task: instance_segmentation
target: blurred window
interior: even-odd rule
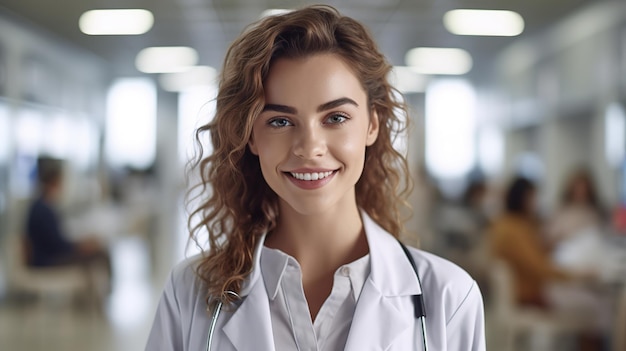
[[[481,170],[486,174],[492,176],[496,175],[502,168],[504,156],[504,137],[502,131],[495,127],[488,126],[481,129],[478,138],[478,158]]]
[[[15,141],[18,154],[35,157],[40,154],[43,147],[44,125],[44,120],[42,112],[38,110],[26,107],[24,107],[18,111],[16,120],[15,131]]]
[[[426,91],[426,165],[430,172],[439,179],[461,179],[471,171],[475,163],[475,112],[476,96],[474,88],[468,81],[461,79],[442,79],[429,84]]]
[[[107,159],[113,167],[122,167],[129,166],[135,168],[143,169],[152,165],[156,156],[156,119],[157,103],[156,88],[154,82],[147,78],[121,78],[114,81],[108,93],[107,102],[105,149]]]

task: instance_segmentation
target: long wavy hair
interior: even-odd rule
[[[397,237],[402,233],[404,220],[401,209],[408,206],[406,199],[412,188],[406,158],[393,147],[394,139],[407,130],[408,113],[401,95],[389,84],[387,77],[391,68],[364,26],[351,18],[343,16],[332,7],[319,5],[304,8],[282,15],[265,18],[247,28],[231,45],[224,60],[216,102],[216,112],[213,120],[197,129],[195,139],[198,151],[191,164],[191,171],[199,174],[201,181],[189,192],[194,192],[199,203],[191,212],[188,223],[191,237],[197,242],[208,233],[208,249],[204,254],[196,272],[207,288],[207,304],[218,300],[230,303],[234,298],[229,292],[240,292],[243,282],[252,270],[254,250],[260,238],[275,228],[279,214],[277,196],[266,183],[261,172],[259,160],[248,148],[247,144],[251,135],[253,123],[264,107],[264,81],[273,62],[279,58],[300,58],[322,53],[335,54],[349,64],[365,90],[371,110],[376,112],[380,122],[378,138],[366,151],[364,170],[356,186],[356,204],[386,230]],[[213,152],[203,156],[202,141],[208,131],[213,147]]]

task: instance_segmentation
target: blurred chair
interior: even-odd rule
[[[30,253],[30,246],[26,237],[21,235],[14,234],[7,237],[7,252],[9,265],[8,268],[8,276],[11,286],[18,291],[34,293],[39,297],[52,296],[62,296],[73,297],[87,294],[91,295],[92,289],[87,271],[81,267],[77,266],[33,267],[28,265]],[[97,300],[98,294],[91,296]]]
[[[572,336],[584,327],[579,321],[557,315],[538,308],[522,307],[516,303],[515,298],[513,278],[509,266],[504,262],[495,258],[491,266],[490,279],[490,309],[493,320],[493,327],[491,331],[497,335],[501,344],[498,350],[507,351],[517,351],[518,342],[523,338],[528,343],[526,349],[536,351],[552,351],[557,350],[556,345],[564,345],[565,337]]]

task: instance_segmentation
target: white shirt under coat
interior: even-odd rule
[[[318,351],[334,351],[344,349],[359,296],[365,281],[369,275],[369,254],[348,264],[339,267],[334,274],[331,292],[321,307],[314,321],[311,320],[310,312],[303,288],[301,270],[298,262],[291,256],[279,250],[263,247],[260,260],[261,272],[269,298],[274,343],[277,350]]]
[[[473,279],[462,269],[450,262],[420,250],[410,248],[421,278],[423,291],[419,287],[414,271],[396,239],[379,226],[362,211],[362,217],[369,247],[369,275],[363,285],[357,300],[345,343],[345,350],[355,351],[372,350],[402,351],[407,350],[422,350],[422,338],[419,320],[414,317],[412,295],[422,293],[425,301],[428,346],[430,351],[481,351],[485,350],[484,315],[482,298],[478,287]],[[203,351],[206,347],[211,315],[206,308],[205,293],[193,270],[199,261],[199,257],[193,257],[177,265],[173,270],[166,284],[146,346],[146,350],[184,350]],[[286,350],[282,341],[275,341],[271,300],[262,271],[261,258],[264,246],[262,239],[256,250],[253,270],[244,285],[241,294],[244,298],[239,305],[223,309],[217,322],[212,346],[213,350],[232,351]]]

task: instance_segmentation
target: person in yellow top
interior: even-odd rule
[[[516,301],[519,305],[537,307],[562,313],[585,320],[586,326],[578,336],[580,350],[588,351],[595,350],[602,350],[607,339],[607,332],[612,321],[610,304],[605,303],[606,299],[591,292],[586,288],[597,279],[595,272],[569,271],[561,269],[552,262],[549,249],[542,239],[540,224],[536,216],[536,186],[530,180],[520,177],[513,180],[507,191],[505,201],[505,211],[500,217],[495,219],[489,229],[490,248],[494,257],[505,262],[512,271]]]
[[[548,248],[544,244],[541,237],[541,229],[535,215],[536,187],[531,181],[525,178],[520,177],[513,180],[507,191],[505,201],[505,212],[492,223],[489,232],[490,245],[493,256],[507,263],[512,272],[515,286],[516,297],[518,304],[546,307],[544,292],[546,284],[551,281],[567,280],[574,278],[573,274],[558,268],[551,261]]]

